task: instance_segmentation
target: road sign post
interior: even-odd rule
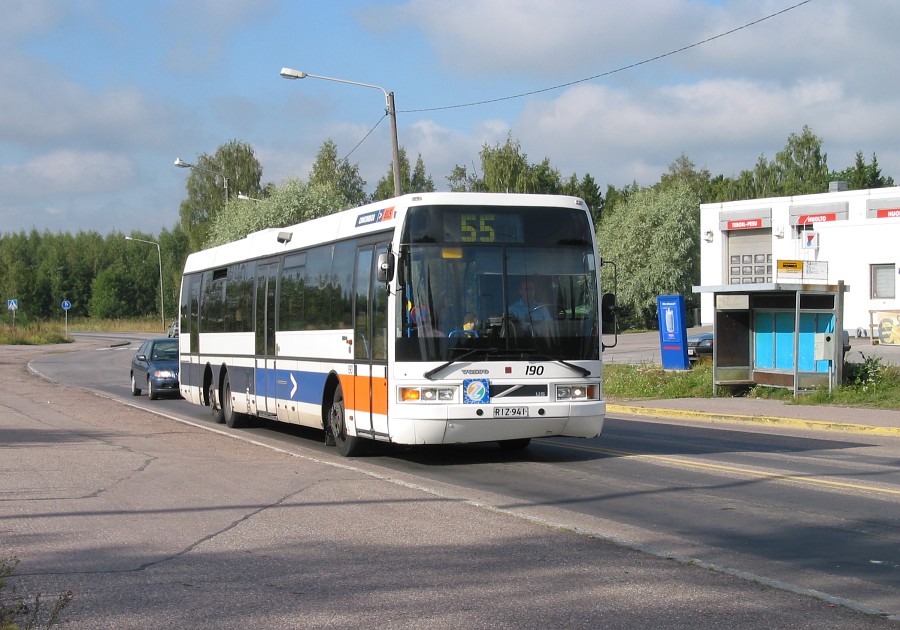
[[[13,329],[15,329],[15,320],[16,312],[18,309],[18,299],[7,299],[8,306],[8,310],[12,311],[13,319]]]
[[[63,300],[60,307],[64,310],[65,316],[65,335],[68,336],[68,310],[72,307],[72,303],[68,300]]]

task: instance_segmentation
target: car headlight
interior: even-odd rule
[[[559,401],[598,400],[599,396],[599,389],[597,385],[593,384],[575,384],[571,385],[557,385],[556,390],[556,399]]]
[[[455,395],[456,387],[401,387],[399,390],[399,400],[402,402],[452,402],[456,397]]]
[[[176,371],[163,369],[164,370],[154,370],[153,375],[155,378],[160,379],[177,378],[178,374]]]

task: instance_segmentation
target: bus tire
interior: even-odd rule
[[[220,402],[217,402],[215,388],[211,379],[207,386],[207,399],[211,413],[212,419],[214,422],[220,424],[224,422],[225,418]]]
[[[247,416],[234,410],[232,398],[232,392],[227,372],[224,377],[221,400],[220,401],[225,424],[230,428],[244,428],[247,424]]]
[[[498,443],[502,450],[523,450],[529,446],[531,438],[522,438],[518,439],[499,440]]]
[[[328,424],[326,430],[334,440],[334,444],[341,456],[352,457],[363,454],[365,450],[365,444],[362,438],[347,435],[344,402],[342,388],[339,383],[334,391],[333,398],[328,414]]]

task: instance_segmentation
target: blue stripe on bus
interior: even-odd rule
[[[257,394],[280,399],[313,404],[322,404],[322,394],[327,378],[327,374],[316,372],[279,369],[274,370],[261,368],[257,368],[255,378]]]

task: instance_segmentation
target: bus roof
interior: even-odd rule
[[[269,228],[252,233],[242,239],[190,254],[185,263],[185,273],[214,268],[245,260],[274,255],[355,236],[394,230],[402,225],[406,212],[410,207],[428,205],[484,205],[534,207],[555,206],[588,210],[586,203],[579,198],[561,195],[496,193],[437,192],[411,194],[384,200],[281,228]]]

